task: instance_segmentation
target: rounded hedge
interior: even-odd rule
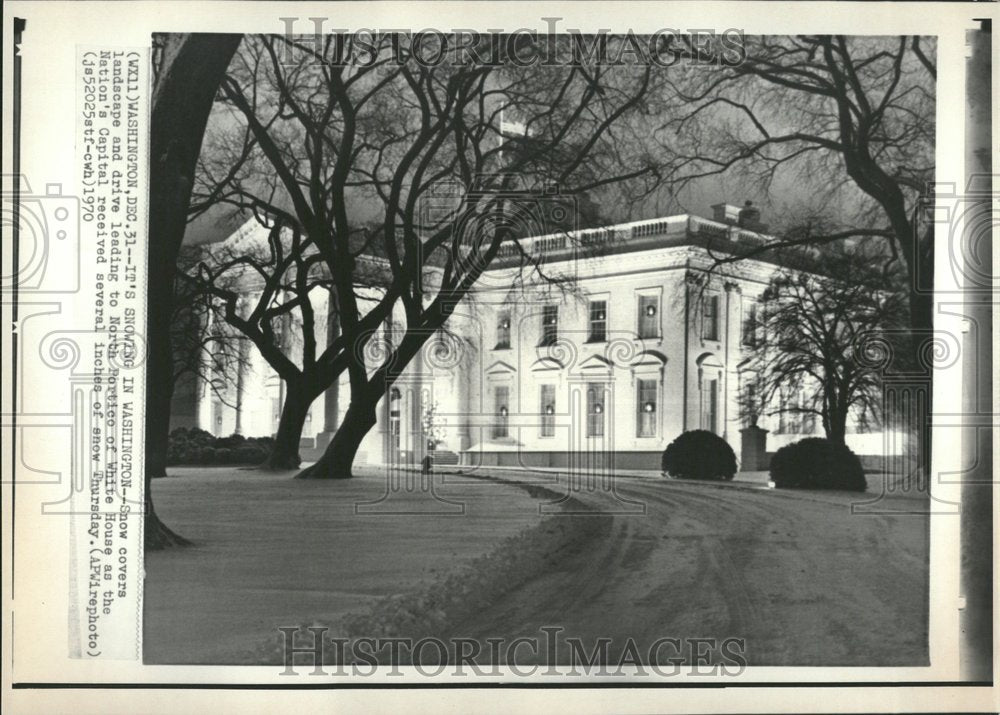
[[[707,480],[732,480],[737,470],[736,456],[729,444],[719,436],[707,430],[694,430],[683,433],[670,443],[662,455],[662,471],[676,478]]]
[[[181,427],[172,431],[169,436],[167,458],[167,465],[257,465],[263,463],[267,458],[273,445],[273,439],[269,437],[249,438],[235,434],[226,437],[216,438],[208,432],[197,428],[190,429]]]
[[[867,485],[860,459],[845,445],[835,443],[823,438],[807,438],[783,447],[777,451],[771,461],[770,470],[771,478],[777,488],[828,489],[833,490],[866,491]]]

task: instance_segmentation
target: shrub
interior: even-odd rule
[[[226,448],[233,449],[242,445],[247,440],[244,436],[237,434],[232,434],[230,436],[216,439],[213,445],[217,448]]]
[[[662,470],[675,478],[707,480],[732,480],[737,470],[736,455],[727,442],[717,435],[707,430],[694,430],[680,434],[664,451],[662,459]]]
[[[221,438],[216,438],[206,431],[195,428],[190,429],[182,427],[170,432],[167,453],[167,465],[258,465],[265,461],[273,445],[273,437],[248,438],[235,434]]]
[[[174,430],[171,434],[171,438],[177,437],[195,445],[204,446],[212,444],[216,438],[210,433],[204,430],[196,428],[187,429],[182,427]]]
[[[256,444],[268,452],[270,452],[274,444],[274,438],[269,436],[267,437],[248,438],[248,443]]]
[[[236,448],[236,453],[233,458],[241,464],[261,464],[267,457],[270,451],[256,444],[248,444]]]
[[[827,489],[855,491],[865,491],[867,487],[861,461],[846,445],[838,444],[822,438],[807,438],[780,448],[772,459],[770,469],[771,478],[777,488]]]
[[[180,445],[172,442],[168,447],[167,456],[167,464],[172,465],[183,464],[189,461],[189,452],[186,445]]]

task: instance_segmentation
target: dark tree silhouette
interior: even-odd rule
[[[763,308],[758,333],[761,339],[748,361],[741,368],[745,385],[740,397],[743,413],[753,418],[762,415],[818,416],[828,439],[843,445],[850,416],[864,425],[884,423],[882,397],[882,374],[878,364],[862,353],[873,344],[888,345],[897,342],[907,322],[905,299],[899,291],[902,280],[891,273],[892,264],[878,261],[876,257],[839,248],[811,258],[818,272],[784,268],[777,272],[762,295]],[[802,402],[786,402],[781,395],[791,393],[806,397]]]
[[[193,34],[166,36],[160,51],[151,106],[150,144],[149,265],[147,314],[148,326],[145,463],[145,548],[152,550],[188,543],[159,521],[153,506],[151,478],[165,476],[170,412],[173,362],[171,336],[172,307],[176,264],[184,233],[196,165],[206,124],[219,83],[241,39],[239,35]]]
[[[245,343],[252,344],[285,384],[285,397],[272,450],[263,466],[272,469],[291,469],[300,466],[299,445],[307,413],[316,398],[331,387],[343,369],[343,354],[340,364],[330,359],[333,355],[330,350],[318,345],[317,320],[328,323],[329,314],[317,316],[311,299],[315,291],[331,291],[333,287],[322,256],[308,236],[303,236],[296,226],[286,231],[279,220],[266,229],[267,243],[256,243],[251,231],[241,242],[206,246],[179,276],[188,291],[200,298],[229,330]],[[373,292],[385,287],[386,271],[377,262],[360,260],[354,271],[354,296],[361,304],[375,300]],[[335,295],[330,293],[328,300],[336,303]],[[222,353],[232,352],[232,346],[227,346]],[[209,335],[202,323],[202,334]]]
[[[673,86],[679,100],[677,113],[661,126],[657,136],[678,155],[667,175],[675,190],[706,177],[735,174],[766,192],[776,183],[786,186],[795,181],[809,187],[822,220],[793,228],[778,245],[825,244],[859,238],[868,243],[886,243],[906,268],[911,336],[905,348],[913,365],[923,365],[922,403],[931,405],[932,379],[922,354],[933,330],[934,225],[926,211],[929,186],[934,179],[936,66],[934,38],[917,37],[815,36],[775,37],[746,37],[746,59],[742,64],[682,75]],[[919,443],[918,470],[930,464],[930,421],[925,414],[916,417]],[[769,250],[764,246],[724,260],[735,260]]]
[[[907,266],[911,327],[922,332],[932,328],[933,224],[924,220],[924,199],[934,176],[935,94],[934,38],[814,36],[780,37],[746,37],[746,62],[687,74],[672,84],[681,108],[657,131],[661,142],[677,155],[667,177],[678,188],[707,177],[733,173],[767,191],[775,181],[802,180],[821,197],[816,203],[823,205],[828,197],[838,198],[836,226],[827,231],[806,230],[788,237],[787,244],[826,243],[853,238],[887,241]]]
[[[202,257],[200,248],[182,247],[178,258],[177,277],[172,305],[171,336],[173,367],[170,390],[175,391],[182,381],[188,381],[196,389],[206,387],[223,403],[237,408],[241,397],[241,383],[250,367],[247,339],[227,324],[224,308],[211,298],[197,283],[190,280],[189,273],[195,270]],[[220,287],[232,287],[231,282],[220,281]]]
[[[219,125],[217,162],[210,150],[195,207],[221,204],[267,217],[265,223],[286,227],[316,249],[330,277],[341,332],[325,349],[321,364],[330,382],[345,370],[350,383],[350,403],[340,427],[320,461],[299,475],[305,478],[349,478],[360,442],[376,421],[376,404],[431,337],[438,332],[497,256],[518,257],[529,271],[540,271],[541,260],[520,238],[574,226],[571,215],[549,221],[538,209],[553,184],[561,194],[578,195],[630,179],[649,189],[657,175],[654,163],[635,149],[644,145],[645,127],[636,118],[648,113],[653,74],[649,67],[598,67],[587,73],[577,66],[522,68],[443,64],[431,67],[410,57],[404,40],[399,64],[389,37],[369,64],[332,63],[335,46],[268,36],[249,39],[222,85],[228,119]],[[387,279],[375,304],[363,305],[355,291],[360,263],[377,259],[385,268]],[[396,315],[403,317],[403,330],[391,344],[376,344],[379,327]]]

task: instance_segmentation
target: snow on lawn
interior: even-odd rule
[[[463,506],[443,504],[420,492],[395,491],[387,502],[358,508],[382,513],[356,513],[357,504],[377,501],[386,491],[386,477],[371,470],[351,480],[292,480],[293,472],[273,474],[243,468],[171,468],[169,477],[152,483],[157,513],[173,530],[195,542],[195,547],[149,553],[146,560],[144,658],[147,663],[236,663],[263,641],[275,639],[277,628],[315,621],[332,622],[346,614],[365,610],[381,597],[407,592],[491,551],[499,542],[539,523],[538,501],[516,486],[446,475],[440,493]],[[420,476],[405,472],[403,480]]]

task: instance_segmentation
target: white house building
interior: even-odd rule
[[[760,297],[778,266],[771,260],[748,259],[719,266],[716,259],[732,251],[774,240],[763,232],[755,210],[719,204],[712,220],[687,214],[522,240],[529,255],[543,256],[542,271],[550,280],[524,279],[518,251],[505,250],[448,322],[448,333],[431,340],[381,401],[377,426],[366,438],[358,459],[370,463],[419,462],[433,437],[438,454],[454,455],[464,463],[536,467],[587,467],[658,470],[663,449],[682,431],[705,428],[723,437],[746,462],[745,448],[743,430],[750,425],[737,397],[746,384],[745,362],[758,345]],[[238,430],[249,437],[275,433],[282,399],[280,379],[256,356],[245,379],[240,380],[241,398],[224,402],[194,382],[176,390],[174,425],[198,426],[221,436]],[[315,402],[303,433],[303,459],[313,458],[328,442],[350,400],[345,377],[336,397],[332,389]],[[809,435],[822,436],[822,427],[814,420],[792,413],[758,420],[768,432],[767,451]],[[863,433],[849,426],[848,443],[858,454],[881,454],[885,449],[882,433]],[[326,311],[325,291],[315,291],[314,310]],[[388,340],[401,325],[386,324]],[[803,395],[785,395],[783,399],[802,400]],[[763,461],[743,468],[767,468]]]

